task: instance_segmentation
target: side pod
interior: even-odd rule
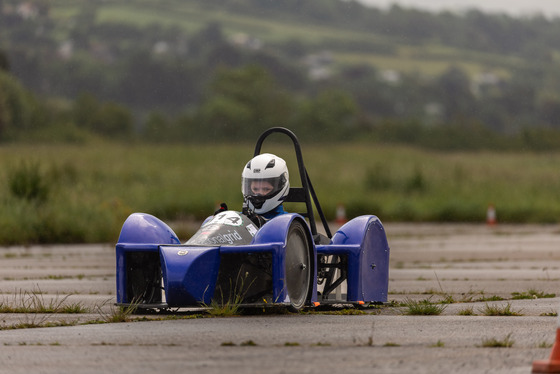
[[[152,303],[161,303],[161,287],[159,283],[161,279],[159,248],[160,244],[180,244],[178,237],[168,225],[154,216],[143,213],[134,213],[128,217],[123,225],[116,248],[116,269],[117,303],[129,303],[133,302]]]
[[[344,225],[333,235],[332,244],[317,246],[317,253],[328,255],[347,256],[347,301],[356,302],[386,302],[388,295],[389,248],[384,228],[381,222],[375,215],[364,215],[353,219]]]

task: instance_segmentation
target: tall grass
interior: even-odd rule
[[[104,242],[117,240],[121,224],[131,212],[141,211],[153,214],[167,221],[187,218],[202,219],[212,213],[219,202],[226,202],[231,209],[241,209],[240,176],[243,167],[253,153],[254,144],[156,145],[94,143],[89,145],[3,145],[0,149],[0,244],[60,242]],[[458,221],[483,222],[488,204],[495,204],[499,222],[559,222],[560,205],[552,203],[560,199],[560,174],[556,173],[560,160],[560,153],[440,153],[402,147],[364,144],[303,145],[303,154],[309,175],[328,218],[334,218],[337,204],[344,203],[349,218],[361,214],[375,214],[385,221]],[[40,173],[39,185],[48,191],[41,199],[41,203],[17,195],[10,186],[14,165],[34,165],[28,173]],[[289,162],[292,186],[300,185],[292,145],[267,139],[262,151],[277,153]],[[287,206],[289,211],[298,211],[302,207]],[[33,177],[30,183],[38,183]]]

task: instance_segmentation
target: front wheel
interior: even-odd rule
[[[305,229],[302,223],[296,220],[292,222],[288,232],[285,257],[285,265],[286,287],[290,302],[289,309],[296,312],[302,309],[308,299],[310,290],[312,273],[311,250]]]

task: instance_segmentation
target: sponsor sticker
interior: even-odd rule
[[[256,233],[258,230],[255,225],[251,224],[248,224],[246,227],[247,231],[254,237]]]
[[[208,244],[230,244],[230,245],[234,244],[234,242],[243,240],[242,236],[235,229],[232,231],[230,230],[229,229],[227,233],[217,233],[215,236],[206,238],[205,242]]]

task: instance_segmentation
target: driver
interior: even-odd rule
[[[267,220],[274,218],[278,215],[286,213],[283,208],[283,202],[289,192],[290,187],[289,182],[289,175],[286,163],[283,159],[272,154],[266,153],[256,156],[247,163],[242,172],[242,192],[244,200],[244,212],[247,211],[249,217],[254,213]]]

